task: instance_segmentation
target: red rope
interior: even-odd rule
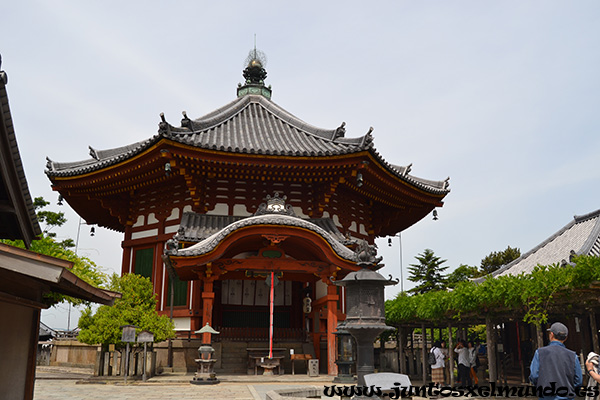
[[[269,334],[270,338],[269,353],[269,358],[272,359],[273,357],[273,332],[274,310],[274,272],[271,272],[270,298],[270,325]]]

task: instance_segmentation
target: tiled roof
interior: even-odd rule
[[[42,322],[40,320],[39,332],[39,336],[42,337],[55,337],[56,335],[56,331],[53,329],[49,327]]]
[[[242,217],[219,215],[198,214],[192,211],[183,213],[179,229],[174,238],[181,242],[199,242],[209,237],[222,230],[233,223],[248,217]],[[318,219],[307,219],[306,221],[316,225],[330,234],[335,239],[344,244],[347,240],[330,218],[320,218]]]
[[[569,263],[571,254],[584,255],[600,256],[600,210],[581,216],[575,216],[574,220],[553,235],[537,246],[517,259],[498,270],[493,273],[494,276],[511,275],[517,275],[523,273],[531,273],[537,265],[550,265],[558,263]]]
[[[210,252],[226,237],[230,234],[239,229],[251,226],[264,225],[275,225],[297,227],[307,229],[316,233],[326,240],[336,254],[346,260],[353,262],[357,262],[357,257],[355,253],[340,242],[338,236],[329,232],[312,222],[294,216],[273,214],[268,214],[243,218],[228,225],[208,237],[189,247],[182,249],[174,249],[166,250],[165,253],[170,256],[191,257],[202,255]]]
[[[245,95],[197,120],[183,119],[181,127],[175,127],[164,121],[159,124],[159,134],[147,140],[121,147],[107,150],[100,150],[89,147],[92,159],[69,163],[60,163],[47,159],[48,175],[61,176],[75,175],[92,171],[128,158],[148,148],[162,138],[166,138],[195,147],[228,152],[271,155],[308,156],[326,156],[351,153],[367,149],[372,146],[372,137],[368,134],[359,138],[349,139],[343,137],[344,131],[343,125],[336,129],[326,130],[309,125],[262,96],[256,95]]]
[[[28,247],[34,238],[42,233],[37,218],[28,186],[18,146],[12,119],[6,87],[8,80],[5,71],[0,71],[0,210],[0,238],[7,239],[22,239]]]
[[[185,116],[180,127],[175,127],[163,120],[159,125],[159,133],[150,139],[122,147],[106,150],[98,150],[90,147],[91,159],[77,162],[61,163],[47,159],[47,176],[75,176],[97,170],[130,158],[144,151],[163,138],[199,148],[232,153],[289,156],[326,157],[368,151],[389,171],[403,180],[427,192],[438,194],[445,194],[449,192],[448,181],[429,181],[409,175],[410,167],[393,166],[385,161],[373,147],[373,137],[370,130],[363,136],[356,138],[346,138],[344,122],[337,128],[328,130],[318,128],[303,121],[288,112],[273,102],[260,95],[245,95],[214,111],[201,118],[192,120]]]
[[[181,242],[198,242],[216,233],[232,223],[244,218],[240,217],[219,215],[200,214],[193,212],[184,212],[177,233],[174,238]]]
[[[329,130],[321,129],[306,123],[264,97],[257,95],[245,95],[197,120],[182,119],[182,129],[163,125],[163,129],[169,130],[172,136],[178,135],[189,144],[199,147],[244,153],[309,156],[344,154],[358,151],[368,148],[370,143],[366,135],[360,138],[348,139],[343,137],[344,127]]]

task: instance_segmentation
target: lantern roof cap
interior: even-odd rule
[[[382,275],[377,272],[364,267],[357,271],[352,272],[347,275],[341,280],[333,282],[336,286],[346,286],[350,283],[355,282],[374,282],[379,283],[386,286],[389,285],[396,285],[400,280],[393,280],[392,276],[390,275],[389,279],[384,278]]]
[[[209,323],[205,323],[207,324],[199,330],[198,330],[193,333],[198,334],[208,333],[215,334],[221,334],[219,333],[221,332],[217,331],[210,326]]]

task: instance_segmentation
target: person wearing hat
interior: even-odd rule
[[[550,343],[546,346],[536,350],[530,367],[530,380],[535,386],[544,390],[540,399],[554,399],[558,400],[573,399],[576,395],[576,390],[582,385],[582,375],[581,366],[575,352],[569,350],[565,347],[564,342],[567,338],[568,334],[568,328],[563,324],[559,322],[554,322],[548,330]]]

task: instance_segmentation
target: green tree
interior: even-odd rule
[[[121,325],[135,325],[141,330],[147,330],[153,332],[155,342],[159,342],[174,336],[174,327],[170,319],[166,316],[159,316],[156,310],[157,299],[151,282],[148,278],[135,274],[127,274],[120,276],[113,274],[110,280],[109,289],[122,293],[122,299],[116,299],[113,306],[100,306],[94,315],[89,307],[84,310],[79,320],[79,326],[81,330],[78,337],[79,341],[89,344],[121,344]]]
[[[479,276],[479,271],[478,267],[462,264],[452,272],[447,275],[446,279],[447,283],[447,287],[451,288],[455,288],[460,282],[465,282],[472,278]]]
[[[480,269],[482,275],[486,275],[491,273],[521,256],[520,249],[516,248],[511,248],[509,245],[505,250],[496,252],[492,252],[487,256],[481,260],[481,265]]]
[[[80,278],[90,284],[97,287],[103,287],[107,282],[108,278],[106,274],[102,272],[101,268],[88,258],[79,256],[71,249],[74,245],[72,239],[66,239],[60,242],[56,240],[56,232],[52,232],[53,228],[61,227],[67,221],[63,212],[55,212],[42,209],[50,204],[41,197],[36,197],[33,202],[34,207],[39,222],[45,224],[42,235],[37,239],[32,241],[29,250],[41,254],[70,261],[74,264],[71,271]],[[65,301],[69,302],[74,305],[88,304],[83,300],[76,298],[65,296],[56,293],[52,293],[44,297],[47,304],[52,305]],[[1,240],[0,242],[20,248],[27,248],[22,240]]]
[[[416,287],[409,290],[409,292],[421,294],[426,292],[440,290],[446,287],[446,278],[442,273],[449,267],[441,266],[448,260],[443,260],[439,257],[435,256],[433,251],[430,249],[426,249],[423,253],[415,257],[419,262],[419,264],[410,264],[409,268],[408,268],[410,276],[408,278],[410,281],[418,283]]]

